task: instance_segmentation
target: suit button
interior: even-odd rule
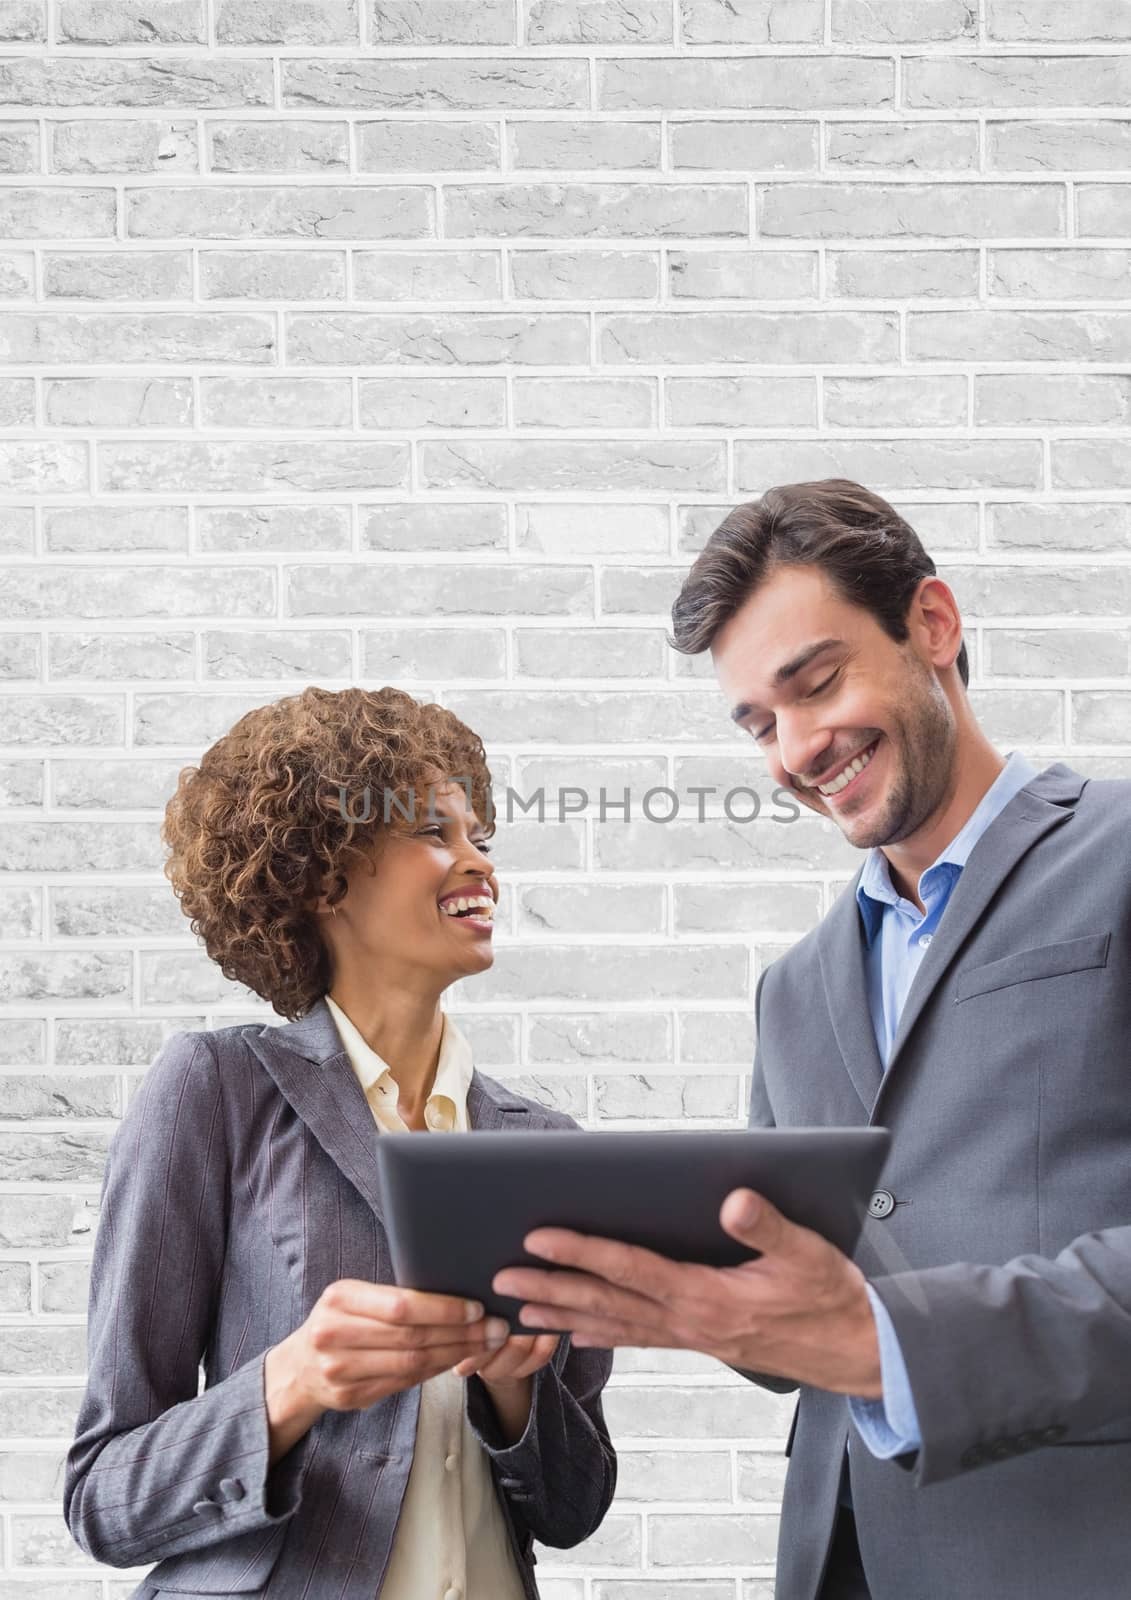
[[[871,1197],[868,1208],[869,1215],[877,1219],[887,1218],[895,1208],[896,1202],[894,1197],[888,1190],[878,1190]]]
[[[1068,1431],[1066,1425],[1051,1425],[1040,1431],[1039,1436],[1042,1443],[1054,1443],[1060,1440]]]
[[[992,1443],[989,1449],[989,1455],[991,1459],[1000,1461],[1017,1453],[1016,1441],[1011,1438],[1000,1438]]]
[[[194,1513],[202,1514],[213,1512],[217,1512],[221,1509],[216,1502],[206,1497],[194,1503],[193,1508]]]
[[[227,1498],[231,1500],[238,1500],[243,1498],[246,1492],[242,1481],[236,1478],[225,1478],[220,1481],[220,1492]]]

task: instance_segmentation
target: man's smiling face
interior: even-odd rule
[[[843,600],[818,566],[776,567],[716,634],[710,653],[734,721],[759,743],[772,777],[815,813],[832,818],[852,845],[862,849],[897,842],[918,831],[943,801],[952,780],[957,728],[953,709],[926,651],[926,637],[913,620],[910,640],[897,644],[867,610]]]

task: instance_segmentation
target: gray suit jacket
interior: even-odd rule
[[[117,1567],[158,1562],[136,1591],[137,1600],[236,1593],[271,1600],[374,1600],[385,1570],[413,1457],[420,1390],[414,1387],[360,1411],[327,1412],[289,1452],[269,1468],[263,1354],[303,1322],[326,1285],[342,1277],[393,1281],[376,1182],[375,1123],[324,1000],[302,1019],[278,1028],[253,1024],[172,1036],[150,1067],[110,1145],[94,1254],[88,1327],[89,1376],[65,1470],[64,1513],[73,1538],[91,1557]],[[571,1547],[596,1530],[613,1496],[616,1470],[599,1398],[612,1366],[609,1352],[573,1349],[563,1338],[553,1363],[535,1376],[531,1425],[520,1442],[505,1448],[482,1382],[468,1381],[468,1415],[486,1450],[528,1598],[536,1600],[532,1542]],[[476,1072],[467,1099],[472,1128],[501,1130],[573,1126],[570,1119],[517,1097]],[[198,1394],[201,1361],[207,1384]]]
[[[1088,780],[1057,762],[1019,791],[975,846],[912,984],[884,1074],[873,1034],[866,991],[863,939],[853,880],[820,925],[764,971],[757,988],[758,1036],[750,1120],[758,1126],[887,1124],[895,1138],[882,1185],[896,1203],[884,1220],[869,1219],[857,1259],[894,1319],[921,1424],[923,1449],[889,1463],[874,1459],[855,1431],[849,1457],[859,1537],[875,1600],[1124,1600],[1131,1584],[1131,883],[1131,782]],[[778,1600],[811,1600],[817,1594],[834,1519],[849,1419],[845,1398],[803,1386],[794,1423],[779,1548]]]

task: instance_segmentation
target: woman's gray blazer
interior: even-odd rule
[[[375,1600],[386,1567],[413,1455],[420,1390],[412,1387],[360,1411],[328,1411],[286,1455],[269,1467],[263,1354],[305,1320],[325,1286],[340,1278],[393,1281],[376,1182],[376,1125],[324,999],[303,1018],[280,1027],[254,1024],[172,1035],[149,1069],[110,1145],[93,1259],[88,1332],[88,1379],[65,1469],[64,1516],[77,1544],[96,1560],[118,1567],[158,1563],[134,1592],[135,1600],[234,1593],[271,1600]],[[564,1338],[552,1363],[535,1376],[532,1421],[521,1441],[505,1448],[482,1382],[468,1381],[469,1419],[488,1453],[528,1598],[535,1600],[532,1543],[573,1546],[595,1531],[612,1499],[617,1470],[599,1399],[612,1365],[609,1352],[573,1349]],[[568,1118],[520,1098],[475,1072],[467,1103],[472,1128],[500,1130],[574,1126]]]

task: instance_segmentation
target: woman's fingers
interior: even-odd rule
[[[558,1334],[542,1334],[538,1335],[513,1335],[496,1351],[489,1351],[468,1358],[456,1367],[457,1374],[465,1378],[476,1374],[486,1381],[514,1381],[529,1376],[552,1359],[558,1344]]]
[[[328,1319],[311,1335],[318,1349],[410,1349],[462,1343],[469,1349],[497,1349],[507,1336],[507,1324],[501,1319],[484,1319],[460,1326],[388,1323],[374,1317],[338,1314]]]
[[[327,1309],[351,1315],[368,1317],[396,1325],[456,1326],[469,1324],[483,1319],[484,1309],[480,1302],[457,1297],[436,1295],[385,1284],[378,1284],[356,1279],[340,1279],[327,1286],[317,1303]]]

